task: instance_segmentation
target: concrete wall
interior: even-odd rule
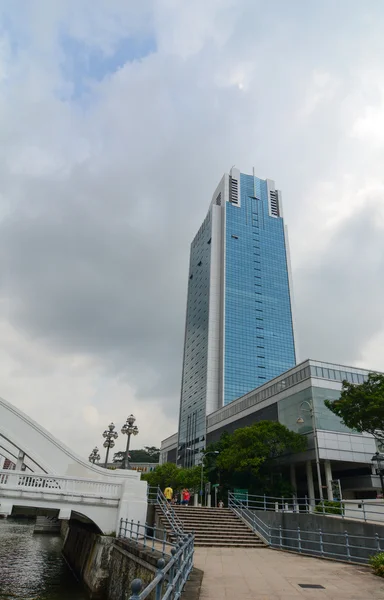
[[[141,548],[127,540],[122,540],[107,536],[100,535],[85,524],[70,522],[69,527],[66,527],[63,553],[68,563],[78,578],[84,585],[91,599],[104,600],[127,600],[130,596],[130,585],[135,578],[141,578],[145,585],[152,581],[156,572],[157,562],[162,555],[158,552]],[[200,592],[202,577],[202,571],[194,569],[183,593],[183,600],[198,600]],[[155,591],[147,598],[155,600]]]
[[[273,538],[273,545],[279,545],[279,526],[284,530],[291,530],[282,532],[282,542],[285,549],[299,550],[298,529],[300,527],[301,548],[309,553],[319,549],[319,529],[323,533],[324,553],[338,554],[337,558],[343,560],[348,558],[345,532],[348,531],[348,541],[351,546],[350,550],[353,561],[357,562],[361,559],[366,559],[378,551],[374,539],[376,534],[384,540],[384,525],[353,520],[330,516],[324,517],[320,515],[296,513],[265,511],[251,511],[258,516],[264,523],[270,527]],[[312,554],[321,555],[317,551]],[[332,544],[341,544],[338,547]],[[384,551],[384,541],[382,547]]]
[[[63,554],[68,563],[78,578],[84,585],[92,599],[107,599],[109,576],[110,560],[114,538],[109,536],[101,536],[85,524],[77,524],[71,522],[65,537],[63,549]]]

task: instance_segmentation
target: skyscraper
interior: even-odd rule
[[[206,416],[290,368],[296,364],[290,288],[290,268],[286,234],[282,214],[281,195],[271,180],[262,180],[252,175],[247,175],[232,167],[230,174],[225,174],[216,189],[207,215],[191,245],[180,409],[178,449],[178,463],[188,466],[198,462],[201,450],[205,447],[205,430]]]

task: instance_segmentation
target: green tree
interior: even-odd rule
[[[245,487],[252,491],[272,493],[277,493],[284,488],[287,492],[289,486],[282,476],[279,460],[284,454],[300,452],[306,449],[306,438],[301,435],[291,431],[283,425],[277,422],[267,421],[261,421],[250,426],[238,429],[232,434],[227,434],[214,446],[214,450],[219,450],[220,454],[216,457],[216,465],[220,473],[222,492],[225,496],[225,490],[234,487]]]
[[[151,487],[155,487],[159,486],[163,491],[168,484],[173,488],[174,492],[180,491],[184,488],[188,488],[191,492],[198,492],[200,488],[201,478],[201,466],[196,466],[189,468],[180,468],[172,463],[166,463],[162,465],[159,465],[155,470],[149,473],[142,474],[141,479],[147,482]],[[207,482],[207,478],[204,475],[203,479],[203,483]]]
[[[370,373],[366,381],[358,385],[343,381],[341,394],[339,399],[333,401],[325,400],[325,405],[336,415],[342,420],[342,423],[348,427],[361,433],[365,432],[372,434],[382,445],[384,442],[384,375],[376,373]]]
[[[144,447],[144,449],[132,450],[129,451],[130,459],[131,462],[154,463],[158,463],[160,451],[155,447]],[[113,463],[120,463],[124,460],[125,452],[123,451],[119,451],[114,454],[113,459]]]
[[[180,470],[175,464],[171,463],[166,463],[155,468],[152,472],[146,473],[141,476],[141,479],[147,481],[149,485],[155,487],[159,486],[163,491],[167,486],[171,486],[175,490],[179,488],[180,484]]]
[[[160,454],[160,449],[154,446],[144,446],[144,448],[146,452],[152,460],[149,462],[159,462]]]
[[[201,468],[199,465],[189,468],[179,469],[178,488],[179,489],[187,488],[191,491],[197,492],[200,490],[201,480]],[[203,474],[203,483],[207,482],[207,477]]]

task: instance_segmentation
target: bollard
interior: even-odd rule
[[[136,579],[132,581],[131,588],[132,594],[129,599],[130,600],[139,600],[139,595],[142,589],[143,585],[142,580],[140,579]]]

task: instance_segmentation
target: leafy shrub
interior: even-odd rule
[[[384,552],[381,552],[371,557],[370,556],[369,562],[375,574],[381,577],[384,577]]]
[[[316,513],[327,514],[332,514],[341,515],[343,511],[341,503],[338,501],[323,501],[316,505],[315,510]]]

